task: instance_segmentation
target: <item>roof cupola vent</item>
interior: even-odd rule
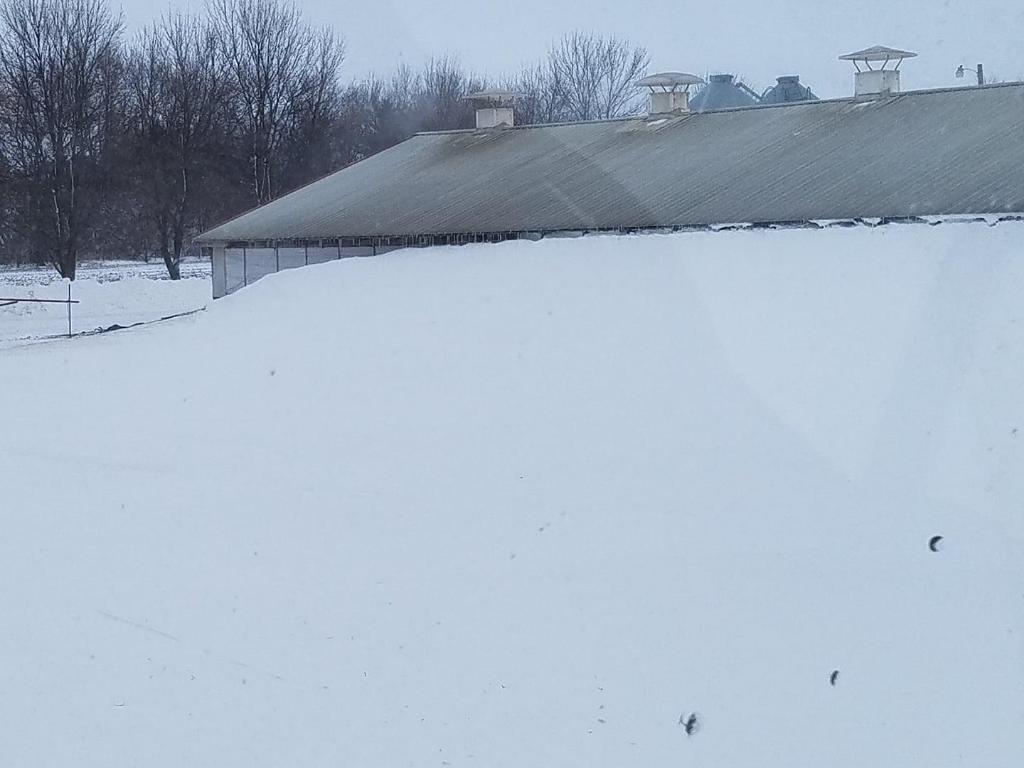
[[[476,108],[476,129],[509,128],[514,127],[514,101],[520,94],[510,91],[495,89],[490,89],[466,95],[463,100],[472,101]]]
[[[648,89],[650,96],[649,115],[664,115],[689,112],[689,91],[692,86],[704,83],[703,79],[693,74],[674,72],[667,72],[649,76],[640,80],[635,84],[639,87]]]
[[[840,60],[852,61],[856,69],[855,80],[855,97],[885,96],[898,94],[901,88],[899,67],[905,59],[916,57],[917,53],[883,46],[875,46],[864,50],[840,56]]]

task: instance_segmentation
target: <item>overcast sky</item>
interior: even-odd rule
[[[845,96],[852,92],[852,66],[836,59],[841,54],[879,44],[917,51],[921,57],[904,65],[904,89],[964,84],[952,78],[957,65],[984,63],[988,74],[1006,80],[1024,78],[1024,3],[1019,0],[846,0],[710,0],[701,3],[676,0],[576,0],[508,0],[496,3],[485,0],[361,0],[298,0],[310,20],[333,25],[348,40],[347,76],[357,80],[372,71],[387,73],[401,60],[416,64],[433,54],[456,53],[468,68],[496,76],[542,56],[553,38],[575,28],[623,36],[650,49],[655,70],[741,73],[753,86],[763,90],[781,74],[797,74],[823,97]],[[121,0],[130,34],[170,7],[202,9],[205,0]]]

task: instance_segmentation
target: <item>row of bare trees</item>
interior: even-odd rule
[[[28,261],[52,264],[62,276],[73,279],[79,258],[160,256],[175,280],[192,236],[218,221],[272,199],[312,179],[383,150],[420,131],[472,127],[473,111],[465,95],[492,85],[520,92],[519,122],[548,122],[616,117],[637,108],[634,82],[648,68],[647,52],[621,40],[573,32],[554,44],[544,61],[517,74],[493,80],[467,72],[455,57],[439,56],[418,69],[401,66],[389,77],[342,84],[345,43],[331,28],[309,25],[291,0],[210,0],[203,15],[170,13],[126,43],[121,17],[103,0],[0,0],[0,261]]]
[[[5,161],[5,224],[22,224],[27,241],[32,242],[63,275],[73,277],[85,222],[92,218],[97,200],[91,187],[101,185],[107,170],[104,166],[122,63],[117,53],[121,24],[112,17],[101,0],[67,0],[58,4],[39,0],[16,0],[0,4],[0,140]],[[18,221],[7,222],[17,213]]]
[[[632,113],[638,108],[638,96],[635,82],[644,75],[649,65],[649,56],[644,48],[631,45],[624,40],[575,32],[565,36],[552,47],[544,61],[507,80],[506,87],[523,95],[519,111],[528,122],[582,121],[614,118]]]

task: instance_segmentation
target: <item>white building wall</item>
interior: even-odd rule
[[[211,260],[212,294],[214,299],[220,298],[227,295],[227,281],[225,249],[222,247],[216,247],[211,249]]]

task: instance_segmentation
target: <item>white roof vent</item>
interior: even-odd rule
[[[840,60],[852,61],[856,69],[855,82],[855,96],[885,96],[899,93],[901,89],[899,68],[903,60],[918,56],[913,52],[881,46],[875,46],[864,50],[840,56]]]
[[[514,101],[521,95],[511,91],[495,89],[489,89],[464,96],[465,100],[474,102],[476,109],[476,129],[510,128],[514,126]]]
[[[698,76],[686,73],[668,72],[657,74],[643,78],[636,83],[637,87],[646,88],[650,91],[650,107],[649,111],[651,115],[662,115],[689,112],[689,90],[694,85],[704,84],[704,80]]]

